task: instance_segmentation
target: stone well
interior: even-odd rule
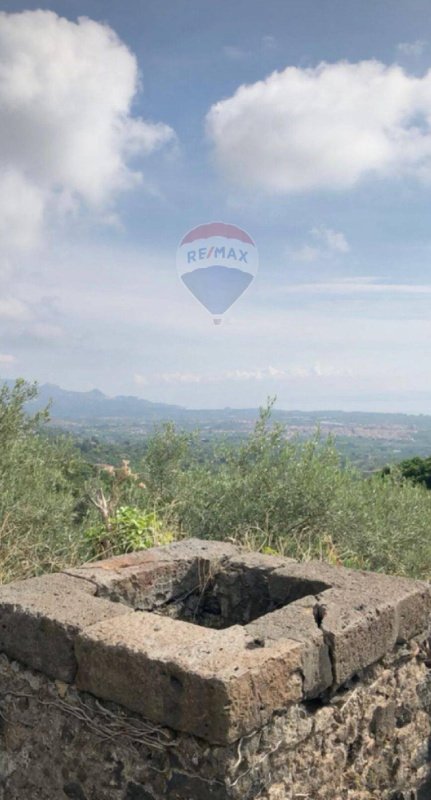
[[[431,800],[431,663],[428,645],[431,590],[425,583],[241,551],[225,542],[186,541],[0,587],[0,800],[212,800],[266,798],[282,800]]]

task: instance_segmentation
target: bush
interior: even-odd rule
[[[386,475],[395,473],[399,473],[405,478],[409,479],[412,483],[422,485],[431,490],[431,457],[423,458],[417,456],[411,459],[407,459],[394,466],[388,466],[383,469],[382,474]]]
[[[318,558],[350,566],[426,578],[431,577],[431,493],[422,485],[415,485],[398,470],[365,478],[352,467],[342,465],[333,439],[323,439],[317,431],[312,440],[289,439],[283,426],[271,424],[271,402],[261,412],[253,433],[240,444],[226,441],[216,444],[212,451],[200,444],[197,436],[177,431],[172,424],[162,427],[149,439],[141,471],[135,473],[124,458],[120,466],[104,465],[89,467],[69,438],[48,436],[43,433],[48,411],[31,416],[25,413],[26,404],[35,396],[36,389],[19,380],[13,388],[0,388],[0,581],[4,581],[61,568],[84,560],[146,548],[184,535],[240,541],[251,548],[280,553],[300,559]]]
[[[178,530],[185,535],[241,541],[253,547],[278,552],[301,559],[321,558],[355,567],[422,577],[431,577],[431,494],[421,487],[412,485],[397,473],[364,479],[356,469],[342,465],[333,439],[322,439],[318,431],[310,442],[287,438],[284,426],[271,424],[271,404],[261,412],[252,435],[240,445],[225,443],[216,447],[212,458],[203,461],[198,453],[185,470],[175,469],[171,471],[170,496],[175,497],[175,514]],[[163,431],[156,434],[158,449],[163,451]],[[165,506],[172,520],[172,504]]]
[[[89,556],[95,558],[104,558],[160,545],[167,544],[173,540],[173,534],[165,530],[162,522],[155,511],[147,512],[135,507],[121,506],[115,512],[112,517],[108,518],[106,525],[100,523],[91,527],[85,532],[84,537],[89,546]]]
[[[76,511],[79,493],[80,471],[85,472],[85,465],[68,437],[49,438],[42,435],[43,424],[48,420],[48,410],[30,416],[25,413],[25,404],[36,395],[36,386],[30,386],[23,381],[17,381],[13,388],[3,386],[0,390],[0,582],[61,568],[80,559],[82,555],[82,540],[79,533]]]

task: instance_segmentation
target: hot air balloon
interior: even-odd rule
[[[223,315],[244,292],[255,278],[258,266],[258,253],[254,242],[247,232],[232,224],[220,222],[212,222],[197,226],[188,232],[182,239],[177,250],[177,269],[183,283],[197,300],[209,311],[215,324],[220,324]]]

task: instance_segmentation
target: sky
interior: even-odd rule
[[[431,413],[431,20],[429,0],[127,0],[66,0],[45,5],[2,0],[0,14],[0,377],[22,377],[85,392],[96,387],[109,395],[132,395],[193,408],[255,407],[276,395],[278,408],[367,410]],[[179,278],[176,267],[177,246],[189,229],[216,220],[238,226],[251,236],[259,253],[259,269],[253,282],[217,325]]]

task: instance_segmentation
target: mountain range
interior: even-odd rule
[[[38,396],[26,406],[30,413],[50,405],[51,427],[70,432],[81,440],[95,440],[116,443],[141,442],[156,426],[168,421],[185,430],[199,430],[203,441],[209,441],[220,435],[237,438],[247,436],[252,430],[258,416],[258,408],[189,409],[179,405],[155,402],[129,395],[109,396],[97,389],[85,392],[67,390],[49,383],[38,386]],[[272,419],[285,425],[287,436],[311,437],[319,425],[323,435],[335,435],[338,449],[342,455],[357,464],[366,472],[383,465],[417,455],[428,456],[431,452],[431,415],[331,410],[309,411],[275,409],[272,412]],[[15,381],[2,381],[12,386]]]
[[[49,403],[52,422],[81,420],[90,421],[111,421],[160,422],[170,420],[178,423],[211,425],[222,420],[226,423],[255,420],[258,412],[256,408],[189,409],[183,406],[151,401],[129,395],[109,396],[97,389],[85,392],[66,390],[54,384],[49,383],[38,386],[38,397],[29,404],[29,409],[36,410],[43,409]],[[293,425],[320,424],[324,426],[340,426],[359,425],[382,426],[386,425],[416,429],[431,429],[431,416],[394,413],[330,410],[313,411],[285,410],[274,408],[273,413],[274,419]],[[14,381],[7,381],[11,386]]]

